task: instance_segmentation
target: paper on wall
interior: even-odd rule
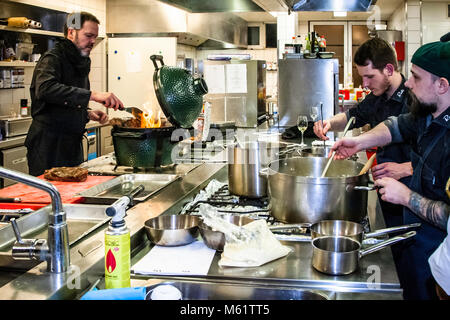
[[[247,68],[246,64],[227,64],[226,67],[226,85],[227,93],[247,93]]]
[[[141,53],[140,51],[132,50],[133,51],[128,51],[126,55],[126,71],[129,73],[134,73],[141,72],[142,70],[142,58]]]
[[[224,65],[205,65],[204,70],[204,78],[208,87],[208,94],[221,94],[225,93],[225,72]]]

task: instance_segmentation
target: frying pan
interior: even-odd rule
[[[316,238],[312,242],[313,249],[312,262],[312,266],[317,270],[323,273],[334,275],[344,275],[352,273],[358,268],[360,259],[366,255],[375,252],[400,241],[405,240],[416,235],[416,231],[410,231],[410,232],[394,237],[365,249],[362,250],[359,242],[347,237],[337,236],[329,236]]]

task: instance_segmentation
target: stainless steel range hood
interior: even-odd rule
[[[251,0],[158,0],[169,4],[175,6],[193,13],[220,12],[252,12],[265,11],[256,4]]]
[[[247,48],[247,22],[243,19],[229,12],[192,13],[164,3],[156,0],[107,0],[106,5],[107,18],[106,31],[109,37],[146,36],[164,36],[177,37],[177,42],[183,44],[195,46],[199,49],[214,48],[220,49],[225,48]]]
[[[370,6],[375,4],[377,0],[283,0],[288,6],[291,11],[359,11],[361,12],[368,11]]]

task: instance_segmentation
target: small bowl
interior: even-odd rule
[[[219,251],[223,251],[225,243],[225,234],[219,231],[216,231],[202,221],[200,221],[199,226],[200,233],[206,245],[210,248]],[[234,215],[223,216],[225,220],[238,226],[242,226],[254,221],[253,219],[244,216]]]
[[[307,53],[302,56],[306,59],[316,59],[317,57],[317,53]]]
[[[179,246],[191,243],[199,236],[199,229],[198,227],[200,220],[197,216],[185,215],[164,215],[149,219],[145,223],[145,229],[148,239],[154,244],[162,246]]]
[[[333,58],[333,57],[335,53],[333,52],[320,52],[318,53],[320,58],[323,59],[328,59]]]

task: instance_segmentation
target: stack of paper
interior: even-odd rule
[[[172,247],[155,246],[139,261],[130,269],[136,274],[150,274],[173,275],[207,275],[209,269],[216,251],[207,247],[202,241],[196,241],[190,244],[182,246]]]

